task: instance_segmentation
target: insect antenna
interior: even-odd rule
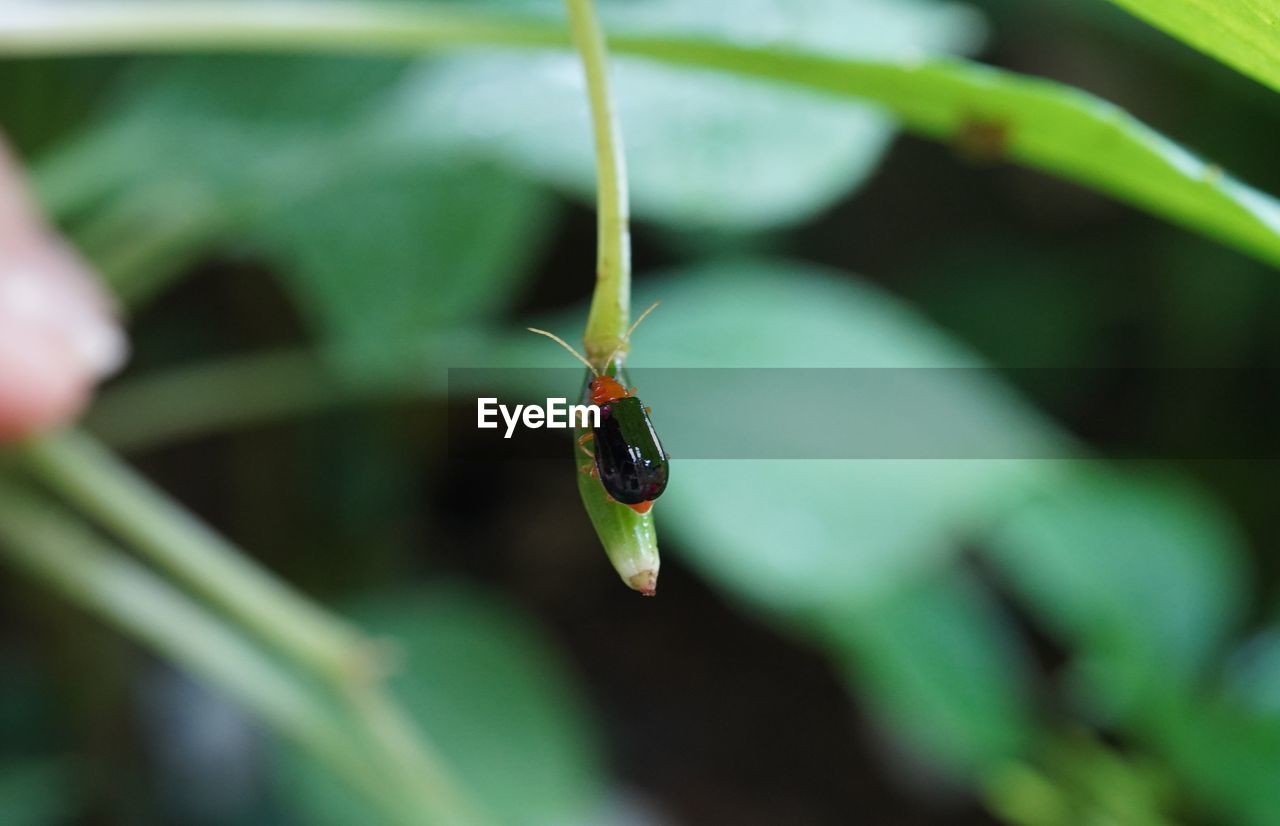
[[[597,377],[600,375],[599,371],[583,356],[579,352],[557,335],[547,331],[536,328],[528,327],[529,331],[549,338],[556,342],[569,352],[579,361],[584,364],[593,375]]]
[[[624,335],[620,344],[610,355],[605,364],[612,364],[614,359],[618,354],[629,342],[631,336],[634,331],[644,319],[658,307],[661,301],[655,301],[632,323]]]

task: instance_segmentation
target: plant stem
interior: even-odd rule
[[[625,334],[630,318],[631,269],[628,192],[622,136],[610,90],[607,51],[602,30],[591,0],[566,0],[574,42],[582,61],[595,146],[598,234],[596,282],[584,337],[587,359],[603,370],[614,350],[625,354]]]
[[[93,516],[156,563],[265,640],[323,677],[345,681],[353,671],[364,672],[374,668],[372,647],[353,630],[251,562],[236,549],[155,488],[85,434],[69,431],[27,442],[21,450],[28,468],[44,483]]]
[[[88,436],[70,431],[28,442],[21,450],[27,468],[46,484],[84,510],[259,637],[324,680],[357,724],[356,735],[371,751],[379,784],[387,785],[420,817],[441,824],[483,824],[487,820],[471,805],[432,750],[419,737],[414,725],[378,685],[383,665],[378,648],[354,630],[251,562],[247,557],[163,495]]]
[[[56,4],[12,1],[0,5],[0,55],[93,54],[116,50],[175,53],[197,50],[240,51],[272,50],[306,52],[329,49],[370,53],[405,52],[475,43],[536,46],[566,46],[569,42],[562,28],[553,21],[477,12],[463,8],[428,7],[399,4],[372,5],[352,2],[315,3],[291,1],[264,3],[205,2],[92,2]]]
[[[144,376],[105,390],[95,401],[86,420],[87,428],[116,450],[129,451],[155,447],[196,435],[260,422],[281,419],[367,397],[368,393],[344,380],[340,374],[328,368],[321,357],[300,348],[241,355]]]
[[[312,412],[370,400],[428,398],[446,394],[448,387],[446,364],[478,363],[498,357],[504,350],[504,337],[484,329],[449,327],[423,334],[394,374],[382,374],[377,381],[358,380],[317,353],[301,348],[286,348],[225,357],[151,373],[103,389],[88,413],[86,427],[113,449],[128,451],[147,449],[194,436],[288,418]]]
[[[956,59],[874,59],[832,56],[784,46],[750,46],[703,37],[633,33],[611,37],[612,51],[680,66],[718,71],[882,106],[907,128],[933,139],[952,142],[976,122],[1000,127],[1008,139],[1000,148],[1002,157],[1061,176],[1233,246],[1273,266],[1280,266],[1280,204],[1267,194],[1244,185],[1198,159],[1111,104],[1073,88]],[[487,46],[563,49],[570,41],[561,27],[544,19],[459,8],[430,8],[402,3],[261,2],[257,3],[45,2],[11,0],[0,4],[0,56],[215,51],[370,53],[412,55],[435,49]]]
[[[584,337],[585,356],[600,371],[620,370],[628,348],[626,336],[630,320],[631,271],[628,192],[622,135],[610,89],[607,51],[603,33],[591,0],[566,0],[574,42],[583,66],[595,148],[598,232],[596,281]],[[653,513],[639,514],[609,497],[600,481],[578,471],[579,495],[611,563],[627,586],[650,597],[655,593],[659,564]],[[575,468],[579,456],[575,448]]]
[[[369,796],[394,823],[414,824],[419,816],[395,798],[358,750],[343,727],[335,724],[332,709],[283,669],[223,623],[149,571],[95,536],[78,518],[9,479],[0,477],[0,552],[22,570],[85,609],[225,691],[325,763],[358,790]]]

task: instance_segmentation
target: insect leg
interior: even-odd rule
[[[587,432],[576,441],[582,453],[594,461],[595,455],[586,445],[587,442],[593,440],[594,436],[594,432]]]

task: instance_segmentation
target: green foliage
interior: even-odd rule
[[[1077,678],[1087,704],[1107,718],[1141,716],[1146,704],[1176,689],[1198,684],[1238,621],[1243,599],[1244,548],[1230,523],[1197,493],[1165,480],[1114,476],[1096,470],[1082,474],[1014,512],[987,544],[988,553],[1043,621],[1079,653]]]
[[[316,331],[339,349],[344,365],[363,380],[402,363],[420,341],[422,331],[506,309],[518,295],[518,279],[547,228],[553,210],[542,192],[508,175],[480,165],[406,163],[331,187],[297,202],[255,229],[266,256],[276,263]]]
[[[135,62],[116,86],[112,105],[94,126],[55,150],[45,163],[41,183],[57,212],[72,213],[108,195],[117,196],[136,187],[180,183],[201,188],[234,218],[256,207],[288,201],[291,194],[321,185],[335,176],[358,176],[372,159],[370,142],[351,138],[371,115],[380,96],[405,70],[404,60],[270,56],[249,58],[202,57],[152,58]]]
[[[1277,24],[1280,10],[1272,0],[1111,0],[1116,4],[1181,40],[1275,90],[1280,91],[1280,28]]]
[[[1141,737],[1169,737],[1178,755],[1197,756],[1183,741],[1194,736],[1217,737],[1219,759],[1249,761],[1260,747],[1254,740],[1236,741],[1213,720],[1199,720],[1199,686],[1215,666],[1243,608],[1243,548],[1231,524],[1197,493],[1174,481],[1105,472],[1089,461],[682,461],[656,511],[691,563],[720,586],[784,619],[786,626],[820,641],[894,728],[944,766],[962,775],[997,776],[1005,762],[1024,756],[1040,725],[1029,709],[1027,675],[1031,667],[1008,617],[982,585],[955,565],[961,538],[988,534],[983,549],[1031,612],[1078,657],[1064,684],[1083,720],[1120,726]],[[867,286],[832,280],[830,273],[794,264],[740,260],[688,269],[646,282],[640,304],[661,295],[665,305],[637,332],[634,365],[927,367],[977,364],[973,356],[891,298]],[[958,385],[939,405],[979,417],[1001,431],[1024,434],[1028,448],[1053,446],[1068,456],[1069,444],[998,382],[979,380]],[[515,338],[502,349],[506,363],[552,363],[541,348]],[[1094,806],[1087,799],[1107,783],[1090,775],[1088,789],[1064,777],[1067,811]],[[1097,804],[1105,810],[1148,805],[1133,797]],[[745,426],[733,417],[719,417],[717,429]],[[659,427],[666,413],[659,398],[653,400]]]
[[[662,514],[685,541],[697,565],[749,599],[786,613],[819,612],[875,598],[934,564],[955,549],[949,538],[1045,471],[1034,463],[995,461],[950,462],[743,460],[727,463],[709,460],[681,460],[663,502]],[[737,260],[681,270],[665,281],[649,280],[638,299],[642,305],[660,296],[665,303],[636,334],[634,367],[675,365],[705,367],[944,367],[975,364],[971,355],[892,298],[867,285],[833,277],[834,273],[793,263]],[[1010,434],[1020,434],[1028,448],[1055,444],[1056,435],[1001,386],[973,373],[957,379],[951,397],[938,400]],[[751,427],[773,427],[778,419],[765,415],[717,416],[708,420],[746,445],[767,434],[750,432]],[[823,418],[799,398],[774,400],[779,412],[803,423],[798,431],[816,438]],[[687,415],[674,398],[665,413],[660,397],[653,400],[657,417]],[[837,426],[858,428],[856,408]],[[911,519],[901,519],[904,503],[911,502]],[[766,400],[737,399],[744,406]]]
[[[898,118],[905,127],[956,144],[972,155],[994,159],[1007,158],[1065,177],[1234,246],[1272,264],[1280,263],[1280,208],[1274,199],[1227,176],[1220,167],[1204,162],[1113,105],[1074,88],[961,61],[925,57],[859,58],[829,56],[809,49],[747,46],[718,40],[614,30],[610,42],[615,54],[642,56],[685,68],[714,69],[740,77],[779,81],[791,86],[877,104]],[[546,46],[564,42],[563,34],[536,17],[490,19],[470,12],[461,17],[437,8],[413,12],[364,7],[357,16],[316,3],[310,25],[341,22],[350,40],[326,38],[322,45],[336,51],[405,53],[446,44]],[[274,45],[296,49],[309,28],[298,33],[271,28],[281,38]],[[249,26],[252,44],[268,49],[274,42]],[[47,186],[52,192],[65,192],[55,177]],[[67,164],[82,170],[97,164]],[[73,38],[71,49],[84,46]]]
[[[709,461],[677,458],[670,489],[653,511],[693,569],[748,608],[823,650],[846,683],[916,751],[988,794],[1002,816],[1024,823],[1162,823],[1171,773],[1222,818],[1255,825],[1280,823],[1274,649],[1247,670],[1222,667],[1247,609],[1245,548],[1232,523],[1199,493],[1174,479],[1031,461]],[[468,54],[439,60],[293,57],[141,60],[100,122],[49,159],[42,187],[101,261],[177,212],[204,231],[161,251],[166,278],[209,249],[255,255],[272,266],[310,324],[317,346],[339,353],[344,376],[408,377],[414,393],[437,394],[435,376],[461,352],[497,364],[564,364],[561,355],[516,328],[509,314],[556,215],[543,183],[583,196],[590,185],[590,148],[576,66],[563,54]],[[1097,98],[1071,88],[955,60],[905,54],[971,49],[976,19],[959,7],[911,3],[752,0],[726,13],[723,4],[670,2],[616,9],[611,24],[629,153],[638,215],[672,229],[747,231],[799,222],[856,188],[876,167],[894,127],[888,116],[983,160],[1013,159],[1076,181],[1280,264],[1280,207]],[[505,821],[536,824],[590,819],[602,793],[598,749],[568,677],[528,622],[492,600],[443,587],[373,598],[354,613],[363,626],[397,639],[406,659],[394,688],[455,770]],[[636,335],[633,366],[926,368],[980,365],[978,358],[903,303],[845,273],[786,261],[717,260],[644,278],[634,304],[665,303]],[[1265,51],[1273,30],[1253,27],[1237,42],[1226,35],[1261,7],[1122,1],[1274,86],[1278,76]],[[1017,439],[1028,449],[1070,454],[1070,440],[1000,381],[971,370],[937,399],[939,408]],[[308,822],[364,822],[368,811],[295,755],[282,758],[281,790]],[[1003,587],[1068,653],[1069,667],[1045,678],[1072,701],[1061,711],[1033,707],[1030,647],[992,588]],[[280,358],[254,379],[281,412],[328,402],[326,375],[310,381],[307,360]],[[724,417],[657,398],[654,416],[702,420],[750,441],[757,418]],[[168,393],[168,405],[241,404],[233,368],[204,383],[206,394]],[[1127,738],[1133,758],[1059,732],[1079,724]],[[115,285],[130,300],[163,285],[122,270]],[[578,312],[542,324],[573,339],[584,315]],[[981,577],[959,552],[973,545],[998,577]],[[1015,354],[1043,319],[1024,317],[1012,337]],[[869,426],[856,398],[842,427]],[[539,34],[540,18],[512,22],[515,32]],[[804,400],[758,398],[738,404],[802,405]],[[1093,310],[1089,295],[1063,325]],[[587,291],[590,273],[565,274]],[[388,49],[417,49],[409,35]],[[1018,259],[1037,267],[1037,248]],[[989,260],[1007,265],[1007,245]]]
[[[845,661],[851,687],[866,693],[883,718],[930,760],[971,781],[980,780],[1026,751],[1035,730],[1030,698],[1030,662],[1008,620],[987,589],[966,572],[952,566],[919,577],[899,592],[865,606],[851,606],[842,614],[834,610],[826,620],[835,653]]]
[[[592,728],[565,668],[542,635],[516,610],[495,598],[443,583],[432,588],[369,597],[352,608],[351,618],[376,636],[385,636],[394,646],[399,668],[390,686],[415,720],[429,732],[441,758],[502,823],[538,825],[590,822],[602,799],[601,761]],[[367,821],[367,805],[333,784],[328,776],[297,752],[283,752],[279,787],[309,824],[349,824]]]
[[[109,120],[54,154],[43,184],[57,194],[66,176],[82,180],[77,198],[147,193],[147,206],[133,220],[135,227],[116,227],[104,246],[120,245],[120,230],[140,229],[172,210],[184,211],[192,224],[212,228],[201,244],[237,236],[279,268],[319,332],[364,372],[375,367],[380,352],[406,347],[405,338],[436,322],[457,321],[511,302],[513,282],[553,214],[539,190],[480,163],[423,163],[417,150],[399,141],[395,112],[386,110],[408,64],[397,60],[325,58],[183,59],[149,60],[135,67]],[[125,277],[114,285],[129,299],[143,298],[155,285],[132,286]],[[82,181],[88,166],[100,181]],[[79,203],[67,201],[60,208],[72,213]]]
[[[1074,732],[1043,744],[1037,749],[1033,762],[1008,765],[997,772],[988,783],[988,798],[995,813],[1008,822],[1025,826],[1165,826],[1180,822],[1173,817],[1175,791],[1170,777],[1160,765],[1143,758],[1122,755],[1082,733]]]
[[[881,104],[909,128],[952,143],[976,157],[997,160],[1007,158],[1060,175],[1235,246],[1272,264],[1280,263],[1280,207],[1274,199],[1235,180],[1154,131],[1114,105],[1069,86],[1021,76],[955,60],[857,61],[782,50],[763,52],[716,43],[636,38],[618,43],[619,52],[654,56],[679,65],[718,68],[745,76],[767,78],[802,87]]]
[[[1280,721],[1274,713],[1261,714],[1229,698],[1201,695],[1182,695],[1165,702],[1153,717],[1146,735],[1158,753],[1188,782],[1205,809],[1215,813],[1216,820],[1258,826],[1268,826],[1280,820],[1280,787],[1275,782],[1275,767],[1280,764]]]
[[[857,186],[874,169],[894,132],[891,120],[871,109],[719,73],[687,71],[624,58],[612,64],[635,215],[688,229],[753,230],[803,220]],[[411,92],[410,111],[424,133],[443,136],[451,145],[487,152],[524,172],[588,199],[594,194],[594,168],[587,113],[577,62],[572,54],[467,55],[451,58],[437,71],[423,72],[420,88]],[[665,1],[635,5],[619,4],[606,8],[606,26],[612,31],[723,38],[847,57],[892,58],[906,54],[969,51],[975,46],[980,29],[976,16],[958,6],[899,0],[754,0],[737,4],[729,15],[721,3]]]
[[[1000,512],[1030,484],[1044,484],[1052,473],[1042,463],[1010,461],[697,460],[677,458],[670,487],[653,511],[689,561],[715,583],[824,643],[860,691],[869,691],[890,722],[954,770],[971,774],[1015,753],[1028,734],[1023,660],[1006,621],[978,586],[950,568],[958,534]],[[972,356],[895,300],[865,284],[836,280],[831,272],[794,263],[740,260],[685,269],[647,280],[637,304],[661,297],[664,304],[636,333],[632,363],[639,371],[652,366],[751,367],[945,367],[977,364]],[[979,376],[966,376],[937,404],[965,411],[1001,432],[1022,434],[1028,449],[1056,444],[1060,438],[1002,386]],[[503,350],[502,363],[551,364],[556,356],[539,343],[514,337]],[[751,443],[754,428],[780,419],[755,412],[749,417],[714,413],[713,426]],[[674,397],[665,406],[661,394],[649,397],[659,428],[666,417],[706,415]],[[783,399],[778,415],[805,418],[804,399]],[[569,320],[545,322],[549,329],[568,329]]]

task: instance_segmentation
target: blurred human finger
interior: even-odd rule
[[[89,266],[48,226],[36,208],[16,160],[0,142],[0,441],[11,441],[64,423],[74,418],[86,404],[97,381],[119,368],[128,349],[112,303]]]

